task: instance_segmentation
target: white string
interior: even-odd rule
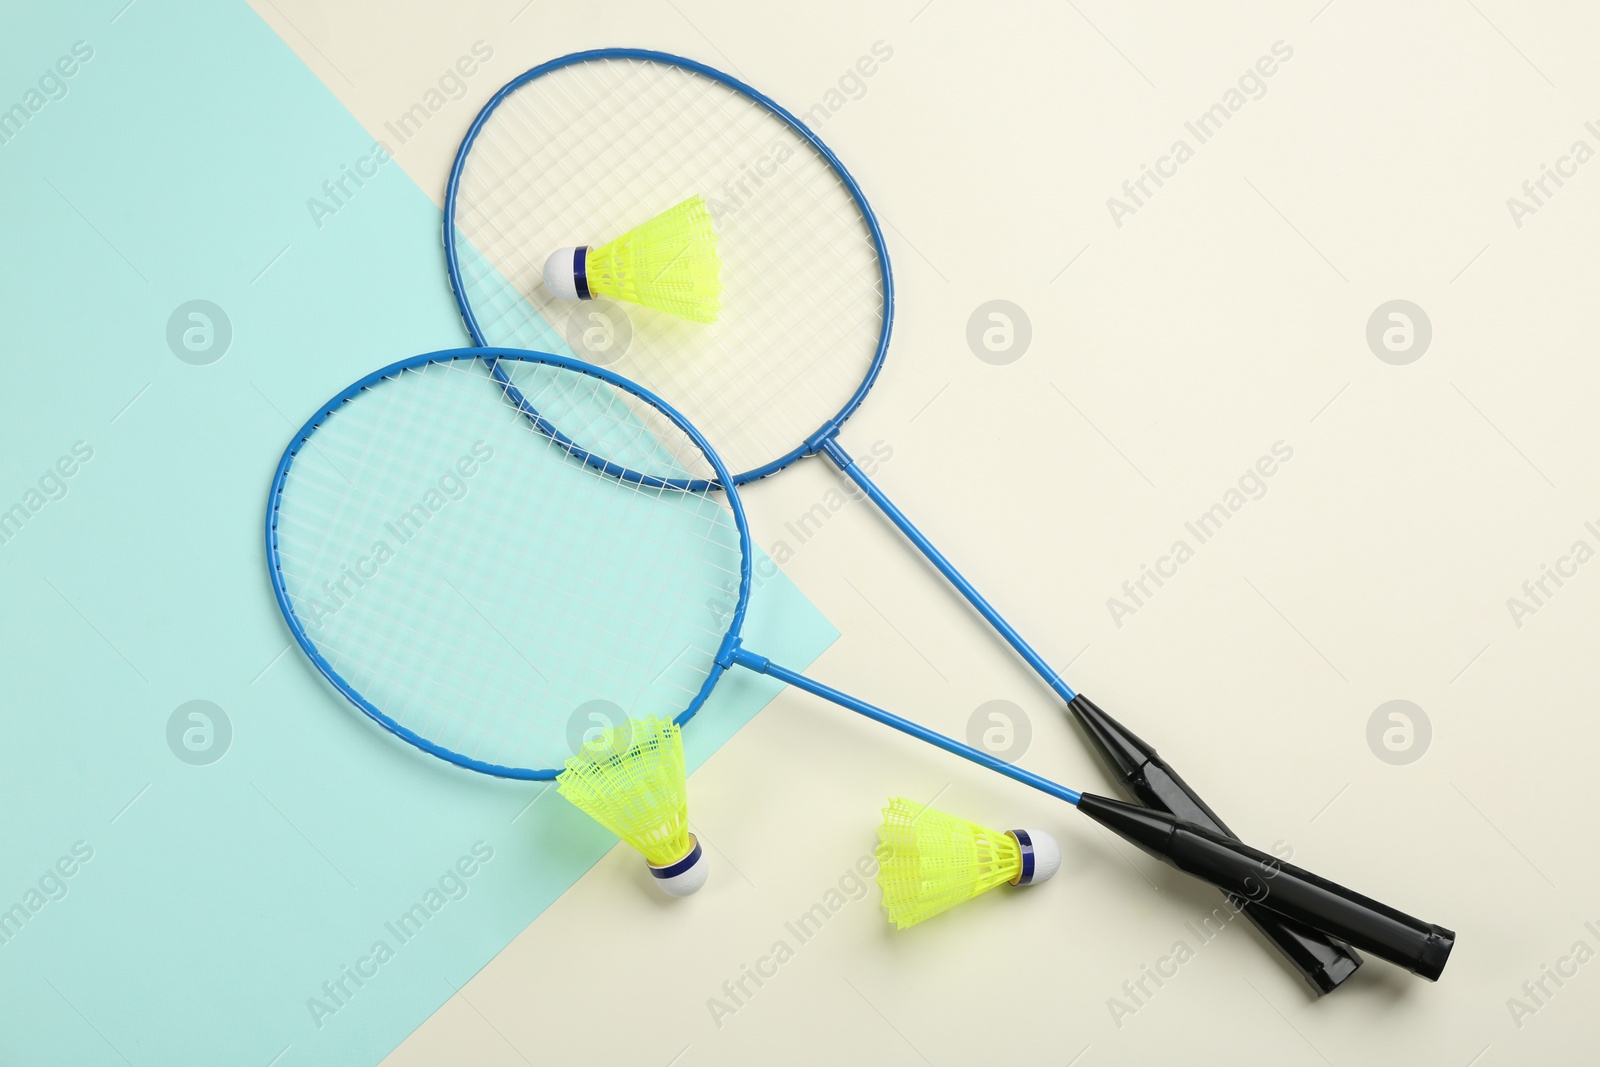
[[[789,453],[840,410],[868,373],[884,322],[883,279],[868,225],[839,175],[824,157],[761,104],[705,76],[656,61],[605,59],[575,64],[537,78],[508,95],[485,121],[463,167],[454,216],[462,290],[486,344],[570,352],[561,338],[567,316],[594,308],[557,301],[541,283],[544,258],[560,245],[602,243],[694,194],[712,203],[722,263],[722,309],[715,324],[689,323],[653,310],[615,304],[607,314],[626,313],[634,331],[631,346],[612,368],[666,398],[709,438],[737,476]]]
[[[277,561],[289,602],[318,651],[350,686],[391,719],[436,745],[482,762],[520,769],[557,769],[570,754],[569,720],[579,707],[595,699],[612,700],[631,716],[678,714],[694,699],[711,671],[736,595],[743,553],[733,515],[722,493],[693,493],[614,478],[587,465],[516,409],[484,363],[469,358],[403,372],[356,394],[322,421],[288,468],[276,515]],[[507,361],[528,401],[578,447],[658,479],[715,478],[706,456],[656,408],[596,378],[566,369]]]

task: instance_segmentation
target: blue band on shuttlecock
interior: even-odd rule
[[[1035,852],[1031,839],[1026,831],[1018,829],[1009,832],[1019,844],[1021,855],[1021,872],[1015,884],[1026,885],[1031,883],[1035,870]]]
[[[694,846],[688,855],[675,863],[665,867],[649,867],[651,873],[655,878],[664,880],[673,878],[683,873],[695,865],[699,860],[702,854],[702,847],[696,837]]]
[[[584,300],[591,299],[592,295],[588,286],[586,264],[588,246],[579,246],[574,249],[573,271],[575,288],[579,298]]]

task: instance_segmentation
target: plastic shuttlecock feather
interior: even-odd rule
[[[670,313],[694,321],[708,323],[716,321],[721,291],[717,239],[705,200],[696,195],[610,242],[593,248],[583,246],[558,249],[548,259],[542,272],[547,286],[558,297],[570,300],[607,296]]]
[[[901,798],[893,798],[883,810],[884,821],[879,829],[880,844],[876,852],[883,903],[892,922],[903,930],[1002,884],[1035,884],[1048,878],[1059,868],[1060,852],[1053,838],[1038,830],[997,831]]]
[[[605,730],[581,752],[567,761],[555,784],[562,795],[644,856],[660,888],[672,895],[688,895],[703,886],[706,875],[705,853],[688,827],[685,762],[679,725],[651,716]]]

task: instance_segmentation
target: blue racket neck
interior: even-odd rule
[[[835,432],[817,441],[817,450],[838,467],[891,521],[904,535],[992,626],[1051,689],[1069,704],[1077,697],[1076,692],[977,590],[865,473],[839,443]]]
[[[929,729],[781,666],[747,649],[735,639],[718,660],[724,666],[739,666],[774,678],[963,758],[1073,805],[1078,804],[1081,794],[1046,778],[1015,766],[988,753]]]

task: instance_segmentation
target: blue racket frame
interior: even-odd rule
[[[879,223],[854,177],[820,138],[787,109],[739,79],[694,60],[669,53],[644,49],[612,47],[569,54],[531,68],[502,87],[482,108],[464,136],[452,166],[447,186],[442,229],[450,284],[463,322],[476,345],[488,345],[465,293],[460,273],[455,220],[460,181],[467,159],[484,124],[505,98],[532,80],[565,67],[596,60],[619,59],[648,61],[674,66],[708,78],[756,102],[787,125],[826,160],[850,194],[866,221],[873,241],[881,273],[884,304],[883,323],[871,364],[861,383],[839,411],[806,440],[780,458],[732,477],[726,484],[741,485],[772,475],[795,461],[818,451],[822,440],[832,436],[859,407],[875,383],[886,357],[894,318],[892,267]],[[491,368],[515,404],[521,405],[521,394],[507,376],[491,363]],[[676,485],[696,492],[709,487],[707,482],[681,482]]]
[[[515,768],[475,759],[424,738],[384,713],[346,680],[318,650],[288,596],[280,563],[277,528],[284,486],[293,462],[324,421],[361,392],[390,378],[431,365],[469,360],[486,362],[503,382],[498,366],[500,360],[547,365],[590,376],[635,396],[661,412],[701,450],[717,476],[706,488],[728,485],[729,473],[720,457],[701,434],[683,415],[656,394],[622,376],[584,362],[555,354],[491,348],[468,348],[438,351],[398,361],[359,379],[327,401],[294,435],[277,465],[268,497],[264,528],[268,567],[275,599],[296,643],[320,672],[348,701],[389,732],[426,753],[466,769],[498,777],[522,780],[553,780],[561,768]],[[734,518],[742,552],[737,603],[707,679],[691,702],[674,720],[682,726],[700,709],[734,659],[752,587],[752,543],[742,502],[735,491],[724,494]],[[619,479],[660,487],[683,488],[682,484],[653,478],[594,456],[571,442],[529,405],[520,392],[508,388],[504,392],[540,433],[551,438],[587,465]]]

